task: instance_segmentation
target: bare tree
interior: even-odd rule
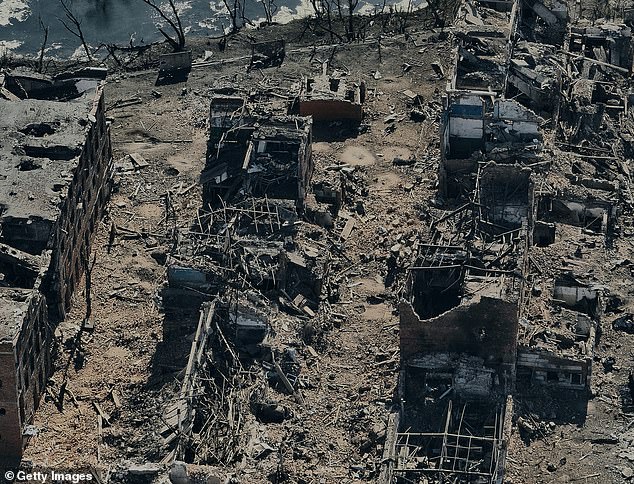
[[[329,33],[331,41],[336,37],[340,41],[344,42],[345,40],[340,34],[336,32],[333,26],[333,10],[336,5],[339,12],[339,18],[343,23],[342,11],[340,7],[342,1],[338,0],[310,0],[314,11],[316,21],[315,25]],[[323,20],[326,20],[326,26],[322,24]]]
[[[270,24],[273,20],[273,14],[276,12],[278,8],[276,4],[275,5],[275,0],[259,0],[263,7],[265,14],[266,22]]]
[[[310,0],[314,12],[317,19],[320,19],[322,16],[322,11],[320,7],[320,5],[318,5],[317,0]]]
[[[413,5],[412,0],[409,0],[407,7],[405,11],[400,11],[396,18],[398,26],[398,34],[406,34],[408,21],[413,10]]]
[[[238,31],[245,23],[245,4],[244,0],[223,0],[223,2],[230,18],[232,27],[231,28],[231,32],[234,33]]]
[[[450,7],[448,0],[432,0],[428,2],[429,4],[429,9],[434,17],[434,26],[444,28],[447,22],[447,14]]]
[[[348,40],[354,40],[354,12],[358,6],[359,0],[347,0],[348,12],[348,25],[347,23],[346,33]]]
[[[141,0],[146,4],[156,11],[159,15],[171,28],[174,32],[173,36],[167,33],[162,27],[158,27],[159,32],[163,35],[176,52],[183,51],[185,44],[185,34],[178,11],[173,0],[169,0],[169,2],[171,13],[163,11],[161,7],[155,3],[155,0]]]
[[[327,21],[327,27],[330,34],[331,41],[334,35],[332,19],[332,8],[334,0],[320,0],[321,8],[325,17]]]
[[[337,8],[339,19],[342,23],[344,23],[344,19],[342,5],[343,0],[333,0],[333,1]]]
[[[37,72],[42,73],[43,69],[43,61],[45,50],[47,44],[49,32],[49,25],[45,26],[42,20],[41,16],[38,17],[40,27],[43,32],[43,39],[40,51],[39,59],[38,63]]]
[[[65,0],[59,0],[64,12],[66,19],[58,18],[58,19],[66,29],[69,32],[80,40],[89,61],[92,61],[92,56],[81,27],[81,20],[75,15],[67,4]]]

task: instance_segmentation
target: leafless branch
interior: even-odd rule
[[[185,34],[178,11],[173,0],[169,0],[169,4],[171,9],[173,18],[158,5],[155,2],[155,0],[141,0],[147,5],[151,7],[171,28],[174,32],[174,36],[167,33],[162,27],[158,27],[158,31],[163,35],[175,51],[183,51],[185,44]]]
[[[40,54],[38,64],[37,71],[42,74],[43,68],[43,62],[44,54],[46,46],[48,40],[49,30],[49,25],[45,26],[40,16],[38,20],[40,27],[43,32],[44,36],[40,50]]]
[[[58,18],[67,31],[79,39],[84,49],[89,61],[92,61],[92,56],[81,27],[81,20],[75,15],[67,4],[65,0],[59,0],[64,12],[66,19]]]

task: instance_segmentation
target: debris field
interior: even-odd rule
[[[629,482],[634,475],[634,380],[631,349],[634,342],[633,223],[630,160],[634,154],[634,119],[631,114],[634,9],[623,8],[606,19],[585,2],[464,0],[452,12],[452,26],[432,28],[416,24],[404,34],[333,44],[293,23],[233,34],[223,46],[194,38],[187,53],[155,55],[159,69],[86,67],[44,76],[22,67],[0,72],[0,457],[9,465],[32,469],[85,469],[100,482],[345,483],[440,483]]]

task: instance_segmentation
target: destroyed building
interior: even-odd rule
[[[424,475],[430,482],[503,482],[505,451],[516,399],[529,398],[538,387],[545,406],[550,399],[571,398],[587,402],[593,370],[593,357],[608,287],[597,278],[593,268],[605,266],[608,246],[615,233],[619,206],[619,189],[630,181],[613,148],[600,138],[618,138],[611,125],[623,123],[628,101],[618,77],[631,72],[631,32],[625,25],[603,21],[590,27],[586,21],[571,18],[567,6],[557,2],[465,2],[459,12],[454,73],[448,85],[441,128],[441,158],[439,166],[439,194],[445,213],[432,222],[429,239],[421,241],[400,302],[401,373],[399,382],[400,410],[391,417],[381,482],[410,482]],[[538,113],[556,117],[560,124],[553,129]],[[478,450],[491,449],[483,459],[472,452],[476,440]],[[576,251],[565,255],[571,241],[578,241]],[[470,428],[468,439],[460,432],[464,421]],[[473,422],[483,426],[479,433],[473,433]],[[561,45],[570,41],[569,51],[561,53]],[[492,402],[495,412],[481,408]],[[621,137],[626,151],[629,139]],[[515,37],[515,28],[526,35]]]
[[[286,116],[259,117],[250,115],[242,98],[213,97],[211,103],[211,137],[219,137],[218,144],[209,144],[206,167],[200,177],[203,188],[203,210],[197,220],[195,230],[181,234],[182,238],[178,251],[182,259],[197,263],[200,282],[214,280],[216,289],[204,289],[199,282],[196,287],[205,294],[218,294],[217,288],[229,277],[242,273],[247,283],[261,291],[278,290],[293,300],[303,294],[297,301],[301,308],[316,307],[320,292],[319,283],[305,285],[307,280],[320,281],[319,270],[313,262],[317,255],[314,250],[304,250],[293,242],[296,226],[302,212],[313,170],[312,149],[312,122],[310,118]],[[178,287],[176,274],[184,276],[184,267],[174,265],[168,273],[171,287]],[[312,274],[313,278],[304,279],[302,270]]]
[[[570,470],[578,461],[590,469],[610,455],[594,448],[625,450],[632,440],[596,426],[618,419],[623,428],[630,428],[618,398],[627,371],[624,341],[608,329],[621,301],[612,291],[611,267],[623,267],[623,288],[630,280],[631,260],[611,260],[621,231],[632,233],[632,220],[620,216],[630,196],[628,160],[621,158],[621,144],[634,152],[627,117],[632,95],[623,77],[627,55],[628,29],[618,21],[584,25],[558,1],[465,1],[449,38],[458,54],[442,105],[440,80],[425,78],[433,70],[444,76],[447,30],[384,41],[390,53],[370,84],[370,103],[363,107],[371,127],[348,141],[333,135],[339,123],[326,123],[328,141],[316,146],[317,177],[312,176],[310,120],[279,115],[290,112],[324,119],[360,116],[360,88],[339,73],[304,78],[301,92],[286,87],[297,79],[297,69],[258,72],[276,53],[253,48],[253,73],[245,76],[239,57],[195,64],[197,70],[186,90],[153,91],[137,99],[143,106],[113,113],[124,152],[132,146],[152,157],[152,164],[131,153],[134,166],[121,176],[121,193],[112,206],[111,256],[99,250],[97,318],[122,310],[121,320],[86,338],[89,370],[77,376],[78,402],[70,401],[63,415],[47,405],[33,429],[28,423],[47,368],[45,282],[52,252],[32,254],[7,245],[0,248],[4,282],[0,297],[9,315],[5,337],[0,316],[1,365],[17,370],[0,378],[24,392],[6,397],[0,384],[0,414],[14,415],[12,428],[0,431],[14,443],[39,430],[41,442],[61,442],[59,451],[47,445],[35,458],[75,456],[74,440],[97,454],[113,482],[161,480],[159,467],[186,460],[192,480],[204,479],[192,463],[214,466],[224,478],[251,482],[377,480],[382,484],[544,482],[606,475]],[[235,85],[212,94],[202,200],[191,169],[200,158],[202,92],[222,78]],[[590,397],[598,417],[589,425],[575,425],[566,406],[584,407]],[[312,64],[319,46],[288,50],[289,58]],[[186,122],[151,128],[156,111]],[[146,146],[125,136],[138,136],[137,123],[153,135]],[[110,364],[114,371],[97,389],[93,377]],[[138,83],[122,75],[118,92],[128,94]],[[631,304],[617,318],[633,332]],[[360,42],[342,48],[350,57],[369,46]],[[349,72],[368,72],[373,63],[365,58]],[[408,98],[425,116],[407,118]],[[553,435],[530,448],[528,440],[541,439],[547,428]],[[214,64],[211,83],[200,68]],[[152,296],[159,283],[160,313]],[[52,380],[49,389],[54,397],[59,382]],[[186,474],[184,462],[172,466]]]
[[[206,167],[201,176],[204,204],[211,207],[218,206],[221,200],[229,200],[236,196],[247,196],[295,201],[298,210],[302,210],[313,168],[311,148],[312,140],[312,122],[310,118],[298,117],[281,117],[261,118],[244,116],[238,121],[224,121],[232,124],[232,128],[225,128],[217,148],[208,150]],[[212,114],[212,121],[219,118]]]
[[[481,477],[486,482],[498,482],[503,474],[505,455],[513,410],[512,393],[515,377],[519,312],[524,294],[522,271],[531,218],[532,187],[529,171],[516,166],[491,163],[479,168],[475,200],[467,203],[433,223],[429,243],[421,243],[415,264],[410,267],[404,300],[399,304],[400,326],[401,372],[399,386],[401,409],[390,421],[389,437],[384,456],[392,462],[384,472],[385,482],[402,482],[423,477],[438,483],[452,476],[465,483]],[[471,430],[465,433],[463,425]]]
[[[447,93],[446,108],[441,129],[441,157],[439,175],[440,195],[451,199],[468,196],[475,187],[474,183],[479,163],[489,161],[495,161],[501,163],[519,163],[530,165],[541,161],[538,157],[543,145],[543,134],[539,126],[543,120],[529,109],[514,100],[499,99],[468,91]]]
[[[309,244],[295,241],[298,217],[293,201],[248,198],[240,202],[216,210],[203,212],[190,231],[180,231],[177,248],[168,263],[168,287],[163,290],[164,305],[173,300],[182,306],[184,298],[200,301],[221,294],[230,280],[240,287],[252,287],[265,294],[278,292],[292,304],[305,311],[310,311],[309,307],[317,308],[324,276],[321,267],[325,257]]]
[[[218,144],[226,132],[240,124],[245,114],[245,98],[234,96],[216,96],[212,98],[210,105],[208,150],[218,150]]]
[[[299,115],[304,116],[311,116],[315,122],[342,120],[361,121],[363,117],[363,105],[366,93],[366,87],[363,81],[352,83],[342,75],[335,73],[331,76],[324,73],[319,76],[302,78],[299,96]]]
[[[19,459],[28,433],[27,428],[49,377],[52,346],[52,328],[69,310],[74,292],[86,266],[92,238],[109,196],[112,165],[109,129],[105,119],[102,87],[98,78],[84,76],[53,79],[25,72],[4,75],[0,105],[0,282],[2,287],[3,313],[1,334],[3,362],[0,389],[0,455]]]
[[[0,184],[3,188],[0,195],[0,226],[2,230],[0,242],[19,251],[36,256],[50,252],[50,264],[44,277],[42,290],[46,296],[50,314],[61,319],[69,308],[73,292],[82,274],[94,230],[102,214],[109,194],[112,163],[109,133],[104,114],[103,90],[95,82],[75,80],[73,87],[86,89],[80,93],[68,95],[62,91],[60,100],[41,99],[37,97],[42,90],[34,90],[28,98],[12,101],[0,100],[0,105],[3,115],[0,119],[3,146]],[[43,91],[50,97],[56,94],[54,86]],[[12,81],[25,89],[26,83],[17,78]]]
[[[191,394],[191,387],[201,384],[197,374],[205,372],[208,392],[217,391],[212,376],[235,379],[234,367],[241,364],[239,355],[244,351],[250,358],[275,359],[275,351],[267,347],[265,340],[271,329],[268,318],[274,307],[310,318],[314,317],[321,299],[322,287],[327,277],[327,255],[304,237],[299,237],[301,216],[313,171],[311,118],[291,116],[254,116],[242,97],[215,96],[211,101],[210,132],[206,165],[201,175],[204,203],[189,228],[178,231],[174,248],[167,260],[167,283],[160,292],[165,312],[201,309],[181,392],[186,397],[165,409],[163,419],[167,425],[160,432],[171,457],[181,458],[186,451],[206,455],[214,445],[230,438],[217,422],[201,429],[196,419],[197,396]],[[298,382],[289,371],[283,370],[284,358],[282,354],[277,375],[287,391],[294,393]],[[220,432],[206,444],[191,443],[192,432]],[[271,406],[263,396],[250,401],[256,414]],[[230,445],[222,450],[214,450],[215,456],[232,452]],[[222,352],[209,364],[213,348]],[[221,356],[230,347],[230,359]],[[179,326],[183,327],[183,318],[178,317]],[[220,401],[216,405],[232,404]],[[170,334],[164,330],[164,339]]]
[[[40,398],[44,391],[51,371],[52,331],[48,323],[45,299],[38,290],[2,287],[0,291],[0,464],[18,463],[22,455],[22,449],[28,439],[29,431],[28,427],[38,406]]]

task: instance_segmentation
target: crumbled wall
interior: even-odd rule
[[[414,311],[410,303],[403,301],[399,304],[400,322],[401,358],[405,360],[419,353],[451,352],[464,353],[483,358],[487,365],[514,365],[517,340],[518,322],[518,304],[494,298],[482,297],[479,300],[465,303],[438,316],[427,320],[421,320]]]
[[[592,358],[590,354],[585,358],[571,359],[558,356],[552,352],[542,349],[526,348],[522,347],[518,349],[517,363],[518,369],[518,381],[520,373],[528,374],[531,382],[542,384],[548,384],[566,388],[578,389],[589,388],[592,363]]]
[[[317,100],[301,100],[299,104],[299,112],[300,116],[312,116],[315,121],[348,120],[361,121],[363,116],[363,109],[362,105],[344,100],[334,99],[319,99]]]

